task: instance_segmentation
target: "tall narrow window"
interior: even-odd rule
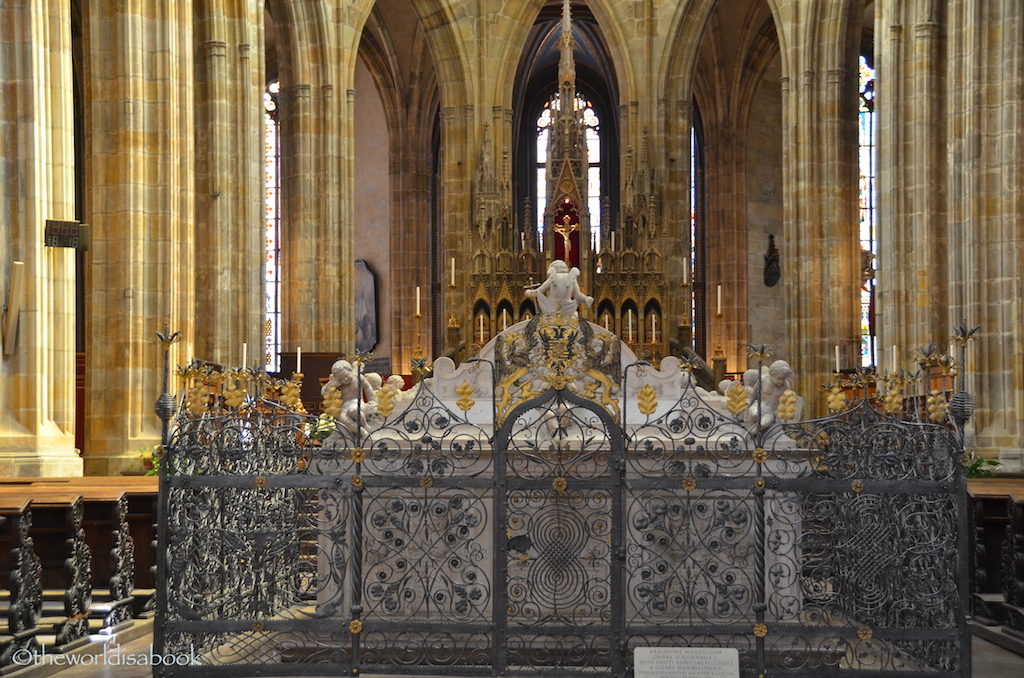
[[[859,187],[861,260],[862,268],[861,311],[861,364],[867,366],[876,364],[877,354],[875,318],[875,294],[876,278],[875,274],[876,248],[876,193],[875,188],[876,166],[876,118],[874,92],[875,88],[875,70],[870,66],[866,57],[862,55],[859,62],[859,166],[860,170]]]
[[[264,94],[265,154],[265,231],[266,235],[264,280],[265,292],[265,364],[268,372],[276,372],[280,370],[279,359],[281,335],[280,221],[281,191],[280,160],[280,128],[278,114],[280,83],[275,80],[267,86]]]
[[[582,110],[587,146],[587,191],[591,230],[591,248],[597,250],[600,242],[601,221],[600,122],[591,102],[578,95],[575,101],[575,110]],[[536,218],[538,242],[544,242],[544,213],[547,201],[546,164],[548,156],[548,144],[554,119],[554,113],[559,110],[560,103],[557,91],[545,104],[542,112],[537,121],[537,150],[536,171],[537,183]]]
[[[693,110],[693,124],[691,128],[690,151],[690,202],[691,206],[690,225],[690,249],[689,253],[690,269],[688,277],[691,295],[689,302],[689,309],[693,338],[693,349],[698,355],[706,356],[706,332],[704,274],[704,251],[703,247],[705,224],[704,212],[705,206],[705,163],[702,126],[699,110],[695,102]]]

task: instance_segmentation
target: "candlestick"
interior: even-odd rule
[[[302,372],[301,366],[302,354],[302,350],[300,345],[297,349],[297,357],[296,372],[301,374]]]
[[[456,280],[455,271],[456,261],[454,257],[451,258],[451,278],[450,285],[454,288],[456,284]]]
[[[415,316],[421,316],[420,310],[421,312],[420,305],[420,288],[419,286],[416,287]]]
[[[717,306],[716,315],[722,315],[722,286],[718,284],[717,289]]]
[[[838,373],[840,372],[840,349],[839,345],[835,345],[835,372]]]

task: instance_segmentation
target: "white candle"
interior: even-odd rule
[[[525,233],[520,231],[521,250],[525,250]]]
[[[897,347],[894,343],[892,346],[892,372],[895,373],[897,372]]]
[[[633,341],[632,310],[628,308],[627,327],[627,341]]]
[[[242,367],[244,368],[247,362],[247,343],[243,341],[242,362]]]
[[[609,330],[609,316],[604,314],[603,319],[603,326],[606,331]]]
[[[840,372],[840,349],[839,345],[835,345],[835,372],[838,373]]]
[[[302,372],[301,366],[302,354],[302,350],[300,345],[297,349],[297,357],[296,372],[301,374]]]
[[[483,315],[478,316],[479,324],[478,322],[479,328],[479,343],[483,344],[484,332],[484,319]]]
[[[717,306],[716,315],[722,315],[722,286],[718,284],[717,289]]]
[[[421,311],[420,304],[420,288],[418,285],[416,288],[416,293],[415,312],[416,316],[419,316]]]
[[[683,284],[690,284],[690,265],[688,261],[683,270]]]
[[[656,315],[652,314],[651,317],[651,330],[652,334],[651,341],[653,344],[656,340]]]
[[[507,309],[502,309],[502,331],[506,331],[508,325],[507,320],[508,318]]]
[[[615,233],[613,230],[611,233],[611,251],[614,252],[616,248],[615,247]]]
[[[453,288],[456,283],[455,259],[453,256],[451,259],[451,281],[450,283]]]

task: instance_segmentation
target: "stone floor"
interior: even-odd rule
[[[1009,678],[1024,676],[1024,657],[1013,653],[985,640],[975,636],[973,640],[973,678]],[[130,666],[78,666],[56,671],[38,671],[43,667],[28,668],[10,675],[9,678],[41,678],[48,675],[56,675],[60,678],[150,678],[152,674],[149,667]],[[149,652],[152,641],[152,634],[147,634],[120,646],[116,654],[125,657]]]

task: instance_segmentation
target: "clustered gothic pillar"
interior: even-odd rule
[[[153,414],[153,404],[162,389],[162,361],[154,333],[168,326],[190,337],[194,289],[193,180],[194,176],[193,71],[192,3],[146,3],[114,12],[106,3],[89,2],[84,15],[84,67],[86,126],[86,212],[93,234],[88,280],[86,445],[85,471],[90,474],[113,474],[138,462],[136,448],[153,445],[159,440],[160,422]],[[183,343],[172,351],[172,364],[184,362]]]
[[[0,324],[13,329],[3,337],[3,349],[0,353],[0,476],[82,475],[82,462],[74,448],[74,415],[75,257],[72,249],[43,246],[44,220],[73,220],[75,215],[73,167],[74,161],[71,38],[67,4],[56,0],[34,0],[6,4],[0,12],[0,136],[0,294],[7,310]],[[17,298],[12,297],[15,262],[23,262],[23,286]],[[17,319],[6,315],[17,312]]]
[[[1024,173],[1024,145],[1021,137],[1024,124],[1024,4],[1010,0],[950,0],[944,14],[933,20],[941,21],[938,36],[947,36],[948,65],[944,77],[947,106],[944,134],[947,165],[937,179],[946,181],[948,212],[945,216],[948,230],[947,258],[942,262],[948,281],[948,316],[936,321],[945,326],[982,326],[968,353],[968,390],[974,392],[978,407],[973,423],[974,447],[986,456],[999,458],[1007,471],[1021,471],[1024,440],[1024,315],[1021,304],[1021,287],[1024,282]],[[925,22],[932,17],[920,14],[916,18]]]

